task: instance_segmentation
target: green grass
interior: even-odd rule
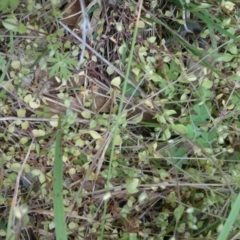
[[[240,195],[239,193],[234,203],[226,221],[224,224],[223,228],[222,228],[220,233],[218,237],[218,240],[221,240],[228,239],[228,237],[239,214],[240,206]]]
[[[62,139],[62,134],[61,129],[59,129],[56,136],[55,145],[55,155],[54,159],[53,178],[54,178],[53,185],[53,202],[54,216],[54,220],[56,231],[56,238],[58,239],[67,240],[67,230],[65,222],[65,218],[63,200],[63,168],[62,149],[62,145],[61,147]],[[61,128],[61,117],[58,124],[59,128]]]

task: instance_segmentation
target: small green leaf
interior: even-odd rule
[[[148,197],[147,191],[146,193],[145,191],[141,193],[138,197],[138,201],[139,203],[143,203]]]
[[[91,120],[90,123],[89,127],[90,125],[90,129],[92,129],[96,127],[97,125],[97,121],[95,120]]]
[[[20,69],[21,63],[20,61],[16,60],[15,60],[11,62],[11,67],[16,70]]]
[[[205,89],[210,89],[213,85],[213,81],[211,81],[208,79],[204,79],[202,83],[202,87],[207,88]]]
[[[153,37],[149,37],[148,40],[147,38],[148,42],[153,43],[156,41],[156,37],[155,36],[151,36]]]
[[[120,50],[118,50],[121,55],[124,55],[126,51],[127,45],[126,47],[126,43],[123,43],[118,49]]]
[[[129,240],[138,240],[137,235],[136,233],[129,233]]]
[[[10,165],[10,169],[14,171],[18,171],[17,172],[21,169],[21,164],[16,162],[17,163],[13,163]]]
[[[97,132],[93,130],[90,130],[89,133],[92,137],[94,139],[99,139],[103,137]]]
[[[166,114],[168,116],[178,113],[174,110],[167,110],[163,112],[165,113],[163,114]]]
[[[216,58],[217,62],[228,62],[232,60],[235,56],[234,55],[225,53],[226,54],[221,54],[217,59]]]
[[[162,136],[162,140],[164,141],[168,140],[171,136],[171,133],[168,127],[164,132]]]
[[[119,77],[115,77],[117,78],[112,79],[111,83],[113,86],[120,87],[121,82],[121,78]]]
[[[191,139],[195,139],[193,138],[200,136],[201,134],[200,130],[193,124],[189,124],[185,127],[187,128],[187,132],[186,136]]]
[[[51,0],[52,5],[55,6],[59,4],[60,4],[61,0]]]
[[[181,124],[176,124],[172,125],[172,130],[176,132],[176,133],[180,133],[184,135],[186,135],[188,132],[187,128],[183,125]]]
[[[232,45],[231,47],[230,45],[229,52],[232,54],[237,54],[238,53],[238,49],[236,45]]]
[[[66,107],[70,107],[71,103],[72,102],[68,99],[67,98],[64,102],[64,104]]]
[[[19,0],[8,0],[8,3],[9,7],[13,10],[15,10],[19,4]],[[5,1],[7,2],[6,0]]]
[[[24,24],[22,23],[21,22],[18,28],[18,32],[21,34],[27,33],[26,32],[26,28]]]
[[[4,20],[2,23],[5,28],[9,30],[14,31],[18,30],[18,24],[17,20],[16,20],[12,18],[7,18],[9,19]]]
[[[163,115],[159,115],[158,114],[157,119],[160,123],[162,123],[166,124],[166,120],[164,116]]]
[[[138,28],[144,28],[145,27],[145,23],[144,22],[140,20],[138,23]]]
[[[130,119],[131,123],[132,125],[133,123],[136,124],[142,121],[143,117],[143,112],[141,112],[141,113],[136,115],[132,118]]]
[[[81,112],[81,115],[84,117],[82,118],[89,119],[91,118],[91,112],[86,110],[85,110]]]
[[[107,70],[108,75],[112,75],[114,73],[114,69],[110,66],[109,67],[108,65]]]
[[[139,97],[140,96],[140,92],[137,90],[136,89],[136,88],[131,85],[132,84],[127,83],[126,94],[127,95],[135,97]]]
[[[179,221],[181,217],[184,212],[184,210],[185,208],[181,205],[177,207],[174,211],[174,216],[177,222]]]
[[[137,186],[138,188],[139,182],[140,182],[138,178],[132,178],[134,179],[128,178],[127,177],[126,183],[126,187],[128,192],[131,194],[137,193],[138,191]]]
[[[17,112],[17,116],[20,117],[25,117],[26,115],[26,109],[18,109]]]
[[[122,143],[122,139],[120,135],[117,135],[115,138],[115,144],[116,146],[120,146]]]

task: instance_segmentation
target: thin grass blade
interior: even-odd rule
[[[62,164],[63,166],[62,159],[62,145],[61,147],[62,132],[60,129],[56,135],[55,148],[54,166],[53,173],[54,178],[53,183],[53,200],[54,218],[56,237],[57,240],[67,240],[67,230],[65,220],[64,210],[63,199],[63,169]]]

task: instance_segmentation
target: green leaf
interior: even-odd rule
[[[167,75],[170,81],[172,81],[176,80],[178,76],[181,71],[180,67],[179,66],[175,61],[171,61],[170,64],[164,64],[164,67]]]
[[[120,146],[122,143],[122,139],[120,135],[117,135],[115,138],[115,144],[116,146]]]
[[[130,178],[127,178],[126,181],[126,187],[127,191],[131,194],[137,193],[138,191],[137,187],[138,187],[140,180],[137,178],[132,178],[134,179]]]
[[[236,56],[231,54],[225,53],[224,55],[223,53],[220,55],[219,56],[216,60],[218,62],[228,62],[232,60],[232,59]]]
[[[138,240],[137,235],[136,233],[129,233],[129,240]]]
[[[17,172],[21,169],[21,164],[16,162],[17,163],[13,163],[10,165],[10,169],[14,171],[18,171]]]
[[[184,212],[184,210],[185,208],[181,205],[177,207],[174,211],[174,216],[177,222],[179,222],[180,219]]]
[[[109,67],[108,65],[107,70],[108,75],[112,75],[114,73],[114,69],[110,66]]]
[[[168,140],[171,136],[171,133],[168,127],[164,132],[162,136],[162,140],[164,141]]]
[[[111,85],[118,87],[120,87],[121,82],[121,78],[119,77],[115,77],[113,80],[112,78]]]
[[[91,112],[87,110],[85,110],[81,112],[81,115],[84,117],[82,118],[89,119],[91,118]]]
[[[66,107],[70,107],[71,103],[70,99],[66,99],[64,102],[64,104]]]
[[[14,31],[18,30],[18,24],[17,20],[16,20],[12,18],[7,18],[9,19],[4,20],[2,23],[5,28],[9,30]]]
[[[196,140],[197,144],[201,146],[203,148],[210,148],[211,147],[209,143],[206,139],[199,137],[201,138],[197,138]]]
[[[0,93],[0,99],[6,100],[5,99],[7,98],[6,91],[5,90],[1,90]]]
[[[139,97],[140,96],[140,92],[134,87],[130,84],[128,83],[127,82],[126,95],[127,95],[135,97]]]
[[[62,149],[61,142],[62,138],[62,134],[61,130],[59,130],[56,137],[55,146],[54,166],[53,169],[53,204],[54,216],[55,230],[56,238],[58,239],[67,240],[67,231],[66,227],[64,210],[63,199],[63,170]],[[58,125],[60,128],[61,122],[60,124],[61,118],[62,117],[60,117]]]
[[[239,219],[240,203],[240,195],[239,193],[236,199],[232,205],[231,208],[231,210],[223,227],[217,239],[218,240],[223,240],[228,239],[228,237],[230,233],[233,228],[234,224],[236,224],[238,217]]]
[[[204,79],[202,83],[202,87],[203,87],[207,89],[208,89],[212,88],[213,84],[213,81],[212,81],[208,79]]]
[[[146,40],[151,43],[157,42],[156,41],[156,37],[154,36],[150,37]]]
[[[8,3],[9,7],[13,10],[15,10],[19,4],[19,0],[8,0]],[[6,0],[5,1],[7,2]]]
[[[236,45],[233,45],[229,47],[229,52],[232,54],[237,54],[238,53],[238,49]]]
[[[99,133],[93,130],[90,130],[89,133],[93,139],[101,139],[102,137]]]
[[[194,111],[198,114],[196,115],[191,115],[191,117],[192,121],[196,124],[200,124],[205,123],[208,121],[206,120],[210,118],[210,116],[205,105],[196,105],[193,107]]]
[[[0,11],[2,11],[7,10],[8,6],[8,1],[7,0],[4,0],[0,1]]]
[[[55,6],[59,4],[60,4],[61,0],[51,0],[52,5]]]
[[[89,124],[90,129],[92,129],[96,127],[97,125],[97,121],[93,119],[90,121],[90,126]]]
[[[58,75],[59,70],[59,66],[55,65],[53,67],[52,66],[49,74],[49,77],[54,77],[52,76]]]
[[[166,120],[164,116],[162,115],[157,115],[157,120],[161,123],[162,123],[166,124]]]
[[[185,127],[187,128],[187,132],[186,136],[191,139],[195,139],[193,138],[197,137],[201,135],[201,133],[200,129],[193,124],[189,124]]]
[[[138,201],[139,203],[143,203],[148,197],[147,191],[146,193],[145,191],[141,193],[138,197]]]
[[[132,118],[129,120],[131,120],[131,124],[136,124],[142,121],[143,117],[143,112],[141,112],[141,113],[136,115]]]
[[[184,125],[180,124],[175,124],[173,125],[172,126],[172,130],[177,133],[179,133],[185,135],[189,132],[188,131],[186,127]]]
[[[26,32],[26,28],[24,24],[22,23],[20,23],[18,28],[18,32],[21,34],[27,33]]]
[[[164,115],[165,115],[169,116],[177,113],[175,110],[166,110],[164,111]]]

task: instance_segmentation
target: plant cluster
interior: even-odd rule
[[[1,205],[0,236],[8,239],[93,239],[226,239],[229,233],[232,240],[237,238],[239,230],[239,211],[240,153],[239,134],[240,122],[239,79],[240,74],[238,51],[239,47],[238,26],[240,15],[232,13],[238,9],[238,4],[230,1],[204,1],[200,4],[186,1],[145,1],[143,5],[134,1],[85,1],[86,9],[81,11],[79,1],[27,1],[8,0],[0,3],[1,16],[0,39],[0,160],[1,168],[0,199]],[[83,29],[91,24],[91,31]],[[84,41],[83,33],[87,31]]]

